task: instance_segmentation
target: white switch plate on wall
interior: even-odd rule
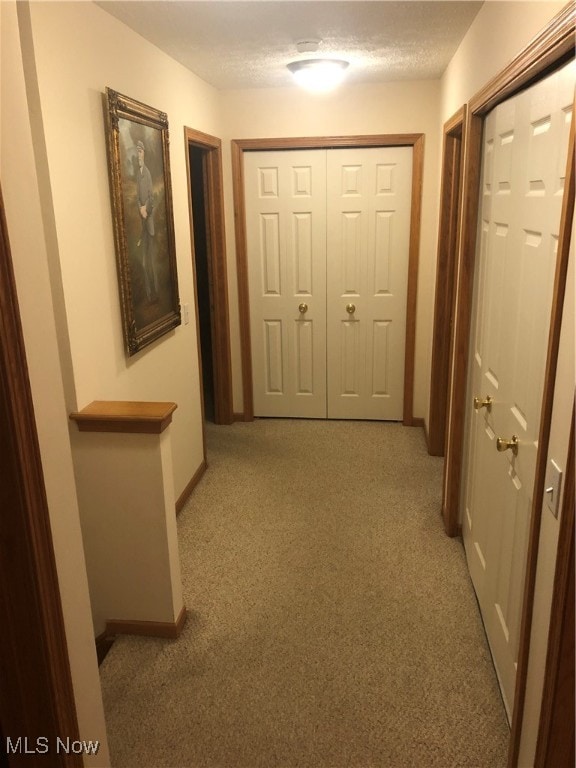
[[[560,496],[561,490],[562,472],[554,460],[550,460],[548,464],[545,483],[545,498],[546,504],[554,516],[558,518]]]

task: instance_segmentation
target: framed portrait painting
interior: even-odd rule
[[[168,122],[166,114],[107,88],[106,93],[107,136],[114,233],[124,338],[127,354],[131,356],[181,323],[176,263],[169,158],[169,141]]]

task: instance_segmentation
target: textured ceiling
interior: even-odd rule
[[[317,56],[346,58],[350,63],[347,80],[354,83],[439,78],[480,8],[483,2],[449,0],[445,2],[408,0],[397,2],[390,0],[224,0],[102,0],[98,5],[218,89],[257,88],[291,86],[292,81],[286,66],[290,61]],[[299,54],[296,47],[297,41],[321,39],[317,54]]]

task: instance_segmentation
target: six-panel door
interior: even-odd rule
[[[326,417],[326,152],[320,151],[274,151],[245,153],[244,169],[254,408],[255,416]]]
[[[246,152],[244,165],[252,353],[254,412],[256,416],[280,416],[402,420],[412,165],[412,148],[393,148]]]
[[[327,274],[327,345],[328,417],[336,418],[403,420],[403,403],[412,161],[412,150],[408,146],[370,149],[341,149],[328,151],[327,172],[328,269]]]
[[[476,293],[469,395],[470,418],[468,467],[463,534],[469,568],[478,598],[509,718],[512,717],[527,545],[532,501],[556,257],[574,86],[574,65],[570,65],[559,72],[495,108],[486,118],[483,151],[482,199],[478,239]],[[517,452],[507,444],[515,436],[518,440]],[[473,396],[478,397],[477,410],[473,408]]]

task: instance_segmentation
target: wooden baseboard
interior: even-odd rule
[[[96,652],[97,653],[98,667],[103,662],[114,642],[114,636],[110,636],[105,631],[95,638]]]
[[[423,429],[427,447],[429,454],[430,452],[430,443],[427,425],[424,419],[422,419],[422,429]]]
[[[187,612],[185,606],[183,606],[179,616],[175,622],[160,622],[129,620],[118,620],[116,619],[107,621],[104,636],[109,638],[119,634],[128,634],[173,639],[177,639],[183,630],[187,616]]]
[[[406,426],[421,428],[423,430],[426,442],[426,443],[429,450],[429,438],[426,423],[424,418],[420,417],[412,417],[410,423],[404,422],[405,427]]]
[[[204,459],[201,464],[190,481],[187,485],[182,493],[177,500],[175,505],[177,514],[181,511],[194,489],[200,481],[207,468],[207,464]]]
[[[446,535],[451,538],[463,538],[462,527],[462,523],[458,522],[453,524],[452,528],[445,528]],[[447,517],[446,510],[445,506],[442,506],[440,513],[443,520],[446,521]]]
[[[246,421],[244,413],[240,413],[234,412],[233,415],[233,421],[236,422],[242,422]]]

